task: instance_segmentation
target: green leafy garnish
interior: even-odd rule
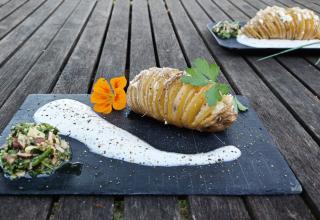
[[[229,88],[227,84],[216,84],[216,85],[211,87],[205,94],[207,102],[208,102],[209,106],[212,106],[216,104],[221,100],[223,95],[227,95],[229,92]]]
[[[188,74],[182,77],[182,82],[188,84],[190,84],[196,86],[203,86],[208,84],[209,83],[215,83],[219,74],[220,70],[219,66],[217,64],[213,64],[209,65],[207,61],[203,59],[198,58],[192,62],[192,68],[187,68],[186,71]]]
[[[210,64],[204,59],[198,58],[192,62],[192,67],[186,69],[187,74],[181,77],[182,83],[190,84],[194,86],[204,86],[209,84],[213,85],[205,93],[206,100],[209,106],[215,106],[218,102],[222,100],[223,96],[228,94],[230,90],[229,86],[227,84],[219,83],[218,84],[217,79],[220,73],[220,67],[216,64]],[[234,97],[234,105],[236,110],[242,111],[246,111],[248,108],[243,105]]]
[[[246,111],[249,109],[245,106],[234,96],[233,101],[234,109],[238,110],[239,111]]]
[[[182,82],[187,84],[191,84],[195,86],[203,86],[207,84],[208,82],[207,78],[200,74],[195,70],[191,68],[189,68],[185,71],[189,74],[182,77]]]

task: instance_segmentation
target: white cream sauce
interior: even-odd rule
[[[277,48],[281,49],[288,48],[293,48],[312,43],[319,42],[320,42],[320,40],[292,40],[272,39],[260,39],[250,38],[244,35],[238,35],[237,37],[237,41],[241,44],[252,47],[259,48]],[[320,43],[316,44],[305,47],[303,48],[320,48]]]
[[[183,154],[158,150],[142,140],[128,132],[110,123],[95,113],[89,106],[77,101],[69,99],[60,99],[49,103],[38,109],[34,115],[34,120],[38,123],[48,123],[58,128],[61,134],[69,136],[85,144],[94,153],[110,158],[121,160],[128,162],[149,166],[187,166],[212,164],[225,161],[231,161],[235,160],[241,156],[241,151],[234,146],[225,146],[209,152],[193,154]]]

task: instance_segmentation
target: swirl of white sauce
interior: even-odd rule
[[[214,164],[214,163],[231,161],[235,160],[241,156],[241,151],[234,146],[225,146],[205,153],[189,154],[184,154],[164,151],[156,149],[144,141],[124,130],[110,123],[95,113],[89,106],[77,101],[69,99],[60,99],[49,103],[38,109],[34,115],[34,120],[38,123],[47,123],[59,128],[60,134],[69,136],[85,144],[92,152],[109,158],[116,159],[147,166],[188,166]]]

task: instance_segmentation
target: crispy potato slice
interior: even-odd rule
[[[319,18],[313,11],[306,9],[301,9],[297,7],[289,8],[283,8],[276,6],[272,6],[260,11],[241,29],[241,33],[247,36],[252,38],[263,39],[278,39],[301,40],[305,40],[320,39]]]
[[[127,91],[127,102],[129,107],[135,112],[152,117],[160,121],[180,127],[184,127],[201,131],[207,131],[212,132],[221,131],[229,127],[237,119],[237,113],[233,106],[233,96],[229,95],[224,95],[217,105],[213,106],[208,106],[204,93],[210,88],[210,85],[202,86],[194,86],[182,83],[181,78],[186,72],[170,68],[153,68],[142,71],[131,81]],[[231,111],[227,113],[222,111]],[[223,108],[217,107],[222,105]]]

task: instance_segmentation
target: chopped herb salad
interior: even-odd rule
[[[214,28],[211,30],[221,38],[226,39],[237,37],[237,36],[240,31],[241,26],[240,26],[239,22],[221,21],[212,27]]]
[[[59,137],[57,129],[49,124],[41,123],[43,124],[27,123],[21,123],[11,128],[11,133],[7,139],[6,143],[0,150],[0,164],[6,176],[12,179],[23,177],[35,177],[39,175],[50,175],[65,162],[71,160],[71,152],[69,144],[64,140]]]

